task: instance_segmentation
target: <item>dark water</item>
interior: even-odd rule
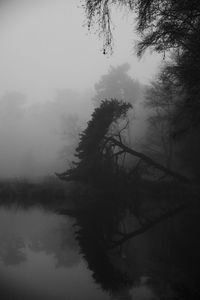
[[[150,288],[146,283],[146,278],[142,277],[138,283],[117,291],[103,291],[100,284],[96,283],[91,270],[89,268],[87,262],[80,253],[79,245],[75,237],[75,233],[74,220],[66,216],[61,216],[45,210],[41,208],[35,208],[26,210],[14,208],[0,208],[0,299],[5,300],[10,299],[14,300],[35,299],[43,299],[60,300],[65,299],[69,300],[90,299],[100,300],[115,299],[124,299],[145,300],[154,299],[153,294]],[[101,271],[106,273],[106,269]]]

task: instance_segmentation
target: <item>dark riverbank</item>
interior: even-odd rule
[[[17,203],[24,206],[28,206],[36,204],[46,205],[50,206],[54,204],[58,206],[66,203],[67,198],[69,203],[69,196],[70,192],[73,188],[73,184],[67,184],[52,176],[37,180],[19,179],[14,179],[4,180],[0,181],[0,205]]]

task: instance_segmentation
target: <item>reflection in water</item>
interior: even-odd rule
[[[73,224],[76,222],[67,216],[61,216],[45,211],[40,208],[36,208],[28,210],[0,208],[0,215],[0,299],[8,299],[17,300],[32,299],[36,300],[45,299],[59,300],[70,299],[88,299],[106,300],[109,299],[127,299],[138,300],[143,299],[147,300],[152,299],[152,292],[143,281],[136,287],[132,287],[133,281],[124,268],[119,266],[120,262],[114,263],[109,253],[105,251],[105,246],[96,234],[95,222],[91,225],[91,220],[86,221],[85,217],[79,219],[79,228],[75,235]]]
[[[116,205],[116,197],[112,198],[110,195],[102,197],[100,194],[101,199],[96,198],[87,205],[84,201],[84,209],[76,215],[76,226],[78,226],[78,230],[76,232],[76,238],[80,247],[80,251],[87,263],[88,267],[92,272],[92,276],[97,284],[110,295],[111,299],[142,300],[148,300],[153,299],[154,296],[147,282],[140,282],[140,277],[139,272],[137,275],[136,260],[133,248],[130,248],[131,255],[118,251],[120,249],[111,249],[111,246],[116,233],[119,229],[121,223],[124,219],[124,215],[126,207],[121,203],[123,205]],[[137,283],[137,287],[133,288]]]
[[[86,260],[89,268],[93,273],[92,275],[96,282],[96,283],[100,284],[103,290],[110,291],[120,290],[124,288],[132,285],[132,283],[129,279],[126,273],[117,268],[115,264],[112,263],[109,254],[105,237],[105,231],[101,232],[97,218],[94,218],[94,215],[86,214],[79,217],[77,223],[81,227],[77,232],[76,237],[79,243],[80,249],[83,256]]]
[[[79,248],[75,239],[72,224],[72,220],[50,213],[48,213],[40,209],[34,209],[26,211],[11,209],[1,209],[0,214],[0,274],[1,284],[0,289],[1,295],[1,299],[21,299],[97,299],[109,299],[109,296],[103,292],[94,284],[90,273],[87,269],[86,265],[79,254]]]
[[[4,264],[7,265],[16,265],[21,263],[26,260],[26,257],[22,250],[25,245],[24,241],[21,237],[13,235],[13,234],[4,235],[0,236],[1,243],[0,252],[0,257]]]
[[[78,245],[74,238],[72,227],[72,222],[69,218],[65,218],[36,209],[26,211],[11,209],[13,210],[1,210],[0,215],[0,238],[1,242],[0,249],[0,257],[4,264],[10,265],[20,263],[26,259],[26,257],[22,250],[28,247],[35,252],[39,252],[43,251],[48,255],[52,253],[55,257],[58,265],[65,266],[72,265],[80,261],[80,257],[78,254]]]

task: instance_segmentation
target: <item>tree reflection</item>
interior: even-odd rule
[[[36,252],[43,251],[48,255],[53,254],[56,259],[56,267],[65,267],[69,268],[79,263],[81,259],[78,250],[78,245],[74,237],[73,229],[64,223],[59,225],[59,227],[47,232],[43,235],[40,235],[36,237],[32,237],[29,245],[30,249]]]
[[[123,234],[121,228],[127,212],[128,208],[123,199],[123,194],[120,195],[116,188],[116,193],[102,193],[90,194],[90,200],[82,198],[82,207],[80,203],[79,206],[82,210],[77,210],[76,221],[77,230],[76,237],[80,247],[80,252],[85,259],[95,281],[104,290],[111,293],[113,299],[121,299],[123,294],[124,299],[130,299],[130,293],[131,289],[139,280],[142,276],[146,276],[150,279],[142,288],[148,289],[148,293],[153,290],[160,300],[165,299],[199,299],[200,292],[198,287],[199,273],[199,239],[196,238],[200,235],[199,214],[194,214],[194,210],[183,212],[176,217],[168,219],[141,235],[136,236],[131,242],[131,246],[121,252],[119,247],[112,247],[112,242],[116,240],[119,234]],[[199,211],[199,203],[196,207],[196,212]],[[123,258],[124,254],[128,257]]]
[[[6,218],[2,217],[1,221],[0,246],[0,259],[5,266],[18,265],[24,262],[28,259],[26,250],[29,249],[35,252],[40,252],[44,251],[47,255],[53,255],[56,261],[55,266],[56,268],[61,267],[71,267],[77,264],[81,261],[78,244],[74,236],[74,231],[72,227],[72,223],[69,218],[67,220],[63,220],[58,216],[52,217],[46,219],[44,215],[36,211],[33,215],[28,211],[22,211],[15,220],[16,227],[10,226],[9,219],[13,217],[11,210],[9,215],[6,211]],[[32,222],[39,222],[39,226],[33,226]],[[44,218],[43,222],[39,218]],[[27,217],[29,214],[29,222]]]
[[[11,234],[9,235],[5,235],[1,237],[0,238],[0,258],[3,262],[4,264],[8,266],[11,265],[16,265],[26,261],[26,256],[24,252],[23,251],[24,246],[25,248],[25,244],[22,238],[18,236],[14,236]]]
[[[76,216],[76,225],[78,228],[76,232],[76,238],[79,244],[81,254],[87,262],[88,268],[92,271],[92,275],[96,283],[101,285],[102,289],[113,294],[116,291],[120,291],[124,290],[124,294],[132,285],[134,281],[129,277],[128,272],[125,267],[115,262],[124,261],[116,251],[111,251],[110,248],[113,236],[119,227],[119,223],[124,212],[119,210],[119,207],[114,204],[114,199],[110,199],[110,196],[102,195],[102,199],[97,199],[97,194],[94,201],[88,205],[84,205],[86,210]],[[113,256],[118,257],[118,260],[113,260]]]

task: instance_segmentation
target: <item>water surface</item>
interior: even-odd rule
[[[145,300],[153,297],[151,290],[142,282],[137,286],[115,293],[102,290],[99,284],[96,283],[89,268],[87,263],[80,253],[79,245],[75,238],[75,228],[73,225],[75,220],[66,216],[62,216],[40,208],[33,208],[26,210],[14,207],[10,208],[0,208],[0,277],[1,285],[0,287],[1,299],[5,300],[9,299],[18,300],[30,299],[73,300],[88,300],[93,299],[97,300],[118,299],[133,299],[137,300],[141,299]]]

